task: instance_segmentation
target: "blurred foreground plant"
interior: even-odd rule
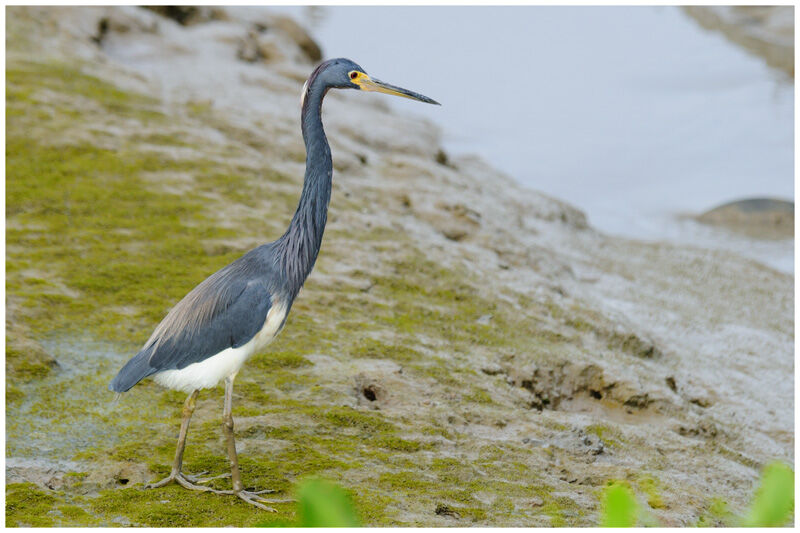
[[[258,526],[320,527],[356,527],[360,525],[353,503],[345,490],[334,484],[323,480],[312,479],[302,482],[297,491],[297,520],[293,523],[282,521],[262,523]],[[785,525],[791,517],[794,507],[794,473],[790,467],[780,462],[774,462],[766,466],[746,518],[731,520],[739,525],[749,527],[772,527]],[[638,503],[632,491],[626,484],[615,482],[605,488],[601,498],[601,512],[600,527],[633,527],[640,521],[650,525],[657,525]]]
[[[765,467],[762,473],[760,484],[751,503],[750,510],[745,518],[733,519],[731,525],[750,527],[770,527],[783,526],[790,520],[794,507],[794,473],[790,467],[780,462],[773,462]],[[639,506],[631,489],[622,483],[614,483],[606,487],[601,498],[601,514],[600,527],[633,527],[640,518],[646,517],[643,509]]]
[[[356,527],[361,526],[349,495],[342,488],[334,484],[323,480],[312,479],[302,482],[297,491],[297,517],[295,522],[269,522],[257,524],[259,526],[284,527]]]
[[[762,473],[761,484],[757,490],[748,515],[740,524],[746,527],[776,527],[785,525],[790,518],[794,507],[794,473],[790,467],[782,463],[774,462],[767,466]]]
[[[620,483],[614,483],[604,489],[601,505],[602,510],[600,524],[601,527],[632,527],[636,524],[639,513],[639,506],[631,490],[626,486]]]

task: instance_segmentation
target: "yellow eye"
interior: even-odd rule
[[[359,76],[358,72],[354,71],[351,71],[349,75],[351,80],[355,80]]]

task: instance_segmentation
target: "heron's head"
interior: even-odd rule
[[[348,59],[339,58],[325,61],[318,66],[309,78],[303,90],[303,99],[306,93],[306,88],[317,82],[321,82],[325,88],[356,89],[364,91],[380,92],[412,99],[432,104],[439,105],[439,103],[425,96],[412,91],[383,82],[368,75],[361,66]]]

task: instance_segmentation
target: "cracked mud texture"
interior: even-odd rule
[[[744,509],[762,464],[775,458],[793,462],[793,278],[728,253],[607,237],[591,229],[580,210],[521,187],[476,158],[445,155],[435,126],[421,117],[393,115],[383,100],[366,95],[330,93],[324,117],[335,160],[334,191],[321,255],[280,336],[266,351],[250,360],[236,380],[233,411],[243,479],[248,487],[277,489],[279,497],[291,496],[298,480],[313,475],[335,480],[351,493],[365,525],[588,526],[598,522],[598,493],[610,480],[626,480],[655,517],[667,525],[719,524],[719,508]],[[8,526],[250,526],[266,520],[293,520],[294,505],[281,503],[273,516],[230,497],[194,493],[175,486],[143,491],[143,484],[166,475],[171,465],[184,396],[145,381],[114,403],[106,384],[173,304],[202,279],[253,247],[281,235],[293,212],[301,189],[305,155],[299,130],[298,94],[311,66],[306,38],[262,12],[258,21],[223,9],[186,26],[142,8],[11,8],[7,8],[6,281],[6,520]],[[221,426],[222,388],[201,392],[188,438],[184,470],[217,474],[227,470]],[[248,38],[282,52],[237,60],[237,51]]]

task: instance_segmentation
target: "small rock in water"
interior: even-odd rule
[[[492,376],[500,374],[504,372],[502,367],[495,363],[491,363],[484,365],[480,370],[485,374]]]
[[[541,440],[527,437],[526,437],[522,439],[522,442],[526,444],[530,444],[532,446],[541,446],[545,445],[545,442]]]
[[[702,223],[722,227],[755,238],[768,239],[791,238],[794,234],[794,205],[792,201],[764,198],[750,198],[727,203],[717,207],[698,216],[696,220]]]

